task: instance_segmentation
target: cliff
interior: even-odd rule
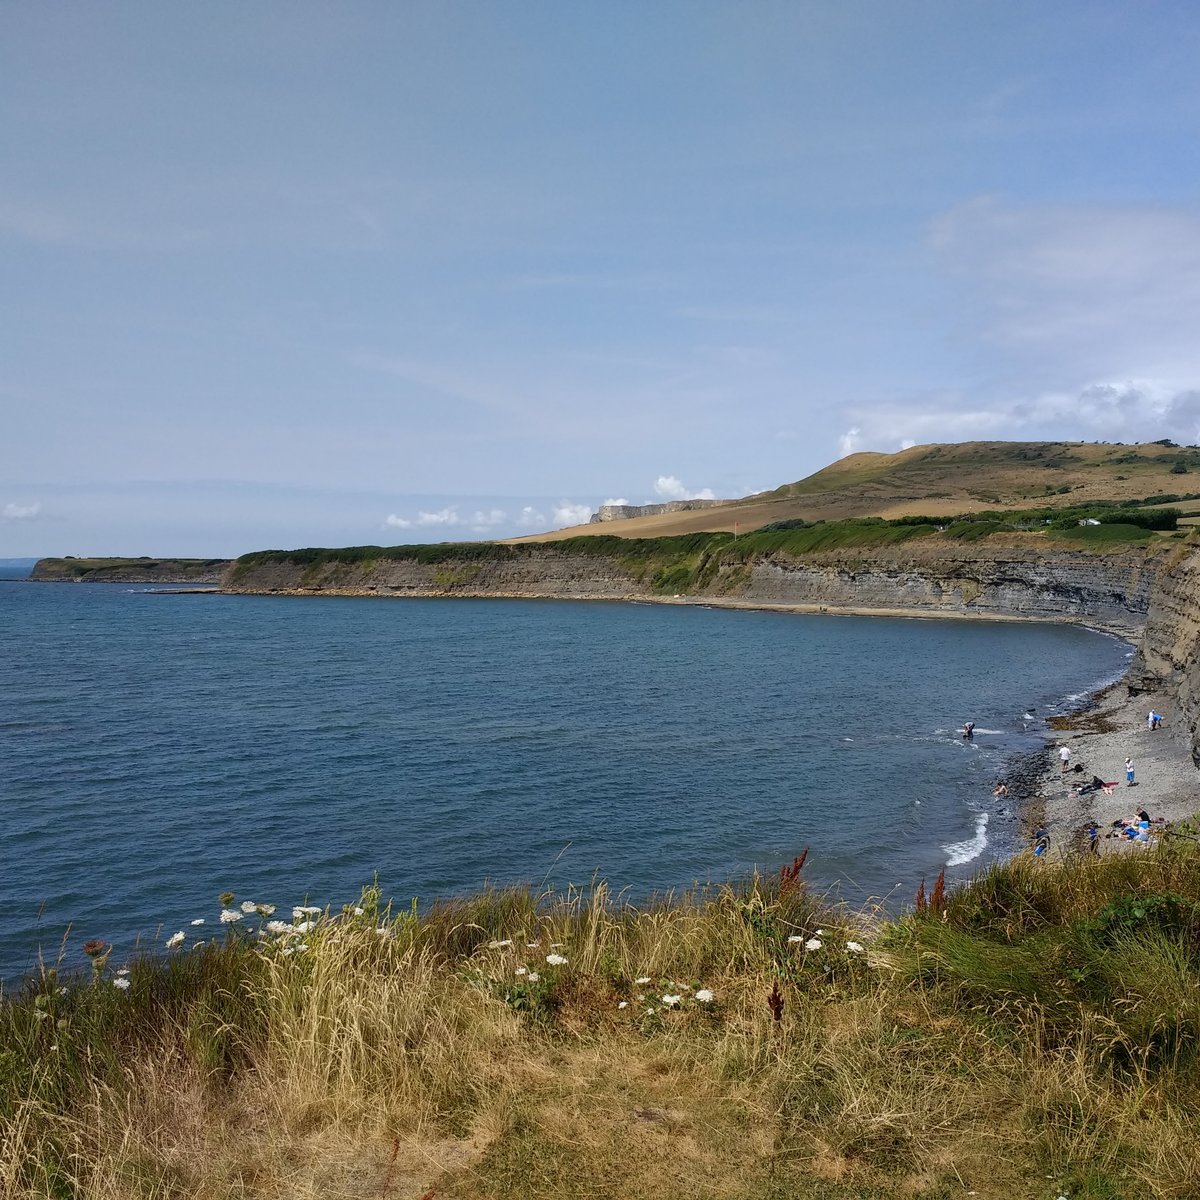
[[[1200,550],[1187,546],[1180,548],[1165,561],[1152,596],[1144,631],[1127,678],[1131,690],[1166,692],[1174,697],[1191,739],[1193,760],[1200,768],[1200,663],[1197,658],[1200,647]]]
[[[50,581],[179,584],[217,584],[231,565],[230,561],[221,559],[197,560],[190,559],[114,558],[68,558],[39,559],[29,577],[32,581]]]
[[[718,499],[693,499],[641,505],[610,504],[602,505],[590,519],[590,524],[604,523],[621,520],[628,520],[642,517],[694,511],[731,505],[734,501]]]
[[[619,543],[622,551],[583,552],[582,542],[397,549],[357,552],[357,557],[330,557],[338,552],[275,552],[245,556],[227,571],[222,585],[226,591],[307,594],[550,597],[594,599],[657,599],[671,597],[755,604],[939,614],[1082,620],[1131,634],[1145,622],[1159,553],[1138,545],[1114,549],[1104,554],[1008,539],[965,545],[933,536],[891,546],[837,549],[797,556],[778,551],[745,552],[727,539],[708,545],[687,539],[661,539],[661,543],[686,542],[685,547],[649,543],[642,554],[632,552],[638,543]]]

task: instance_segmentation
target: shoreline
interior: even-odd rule
[[[1075,625],[1131,642],[1141,635],[1142,623],[1106,620],[1100,617],[1069,614],[1046,616],[1021,613],[915,607],[887,607],[745,600],[728,597],[667,596],[635,593],[620,595],[570,595],[551,593],[454,590],[437,592],[395,592],[361,588],[284,589],[267,591],[217,588],[215,593],[230,596],[323,597],[395,599],[477,599],[598,602],[646,604],[829,616],[872,616],[906,619],[1001,622]]]
[[[1193,761],[1187,731],[1174,700],[1160,691],[1129,694],[1126,675],[1096,690],[1085,704],[1063,717],[1052,718],[1047,729],[1043,768],[1035,794],[1021,806],[1020,817],[1030,837],[1040,824],[1050,833],[1051,853],[1059,858],[1071,850],[1086,849],[1085,827],[1093,819],[1100,828],[1101,854],[1136,851],[1137,845],[1111,836],[1114,821],[1132,818],[1139,808],[1169,824],[1194,818],[1200,810],[1200,772]],[[1095,776],[1115,784],[1109,795],[1100,789],[1078,796],[1075,790]],[[1162,727],[1152,732],[1147,725],[1147,713],[1151,708],[1163,715]],[[1064,773],[1057,753],[1064,745],[1071,751],[1070,768]],[[1134,761],[1135,785],[1126,784],[1125,758]]]

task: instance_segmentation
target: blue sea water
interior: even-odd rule
[[[0,979],[13,977],[92,936],[114,941],[120,953],[217,914],[219,892],[283,905],[351,902],[373,878],[402,904],[473,890],[485,882],[586,883],[596,874],[634,898],[778,865],[811,846],[806,878],[851,900],[911,894],[920,876],[964,877],[1015,848],[1018,830],[1010,807],[990,794],[1008,756],[1040,745],[1041,716],[1121,673],[1130,650],[1122,641],[1072,626],[797,615],[691,607],[582,602],[251,597],[161,593],[117,585],[33,584],[0,584]],[[965,719],[978,724],[973,745],[956,735]]]

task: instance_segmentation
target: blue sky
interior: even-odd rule
[[[743,494],[800,478],[848,451],[973,438],[1200,439],[1200,9],[1187,3],[735,2],[231,4],[8,4],[0,12],[0,554],[235,554],[252,548],[499,536],[572,522],[604,500]]]

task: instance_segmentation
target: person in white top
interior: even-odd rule
[[[1064,745],[1059,750],[1059,755],[1062,771],[1066,771],[1069,765],[1071,754],[1070,748]]]

